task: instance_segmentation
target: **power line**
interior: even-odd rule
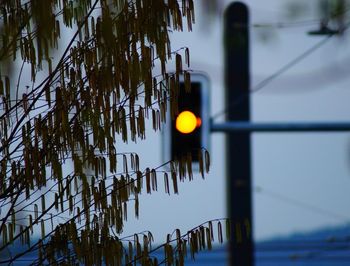
[[[268,85],[268,84],[281,75],[298,63],[313,53],[327,43],[332,37],[336,35],[335,33],[331,33],[324,38],[319,42],[314,45],[286,64],[274,73],[265,79],[260,82],[245,94],[242,94],[242,96],[221,111],[213,115],[211,119],[214,120],[219,117],[225,114],[231,109],[235,106],[242,102],[245,99],[252,93],[259,91]],[[344,29],[344,33],[348,28],[350,23],[348,23]]]
[[[350,221],[350,217],[347,216],[342,214],[336,213],[308,203],[288,197],[279,193],[269,190],[266,189],[259,186],[254,186],[254,191],[258,193],[262,193],[266,195],[282,201],[304,209],[308,209],[309,210],[327,217],[336,218],[342,222],[346,221]]]

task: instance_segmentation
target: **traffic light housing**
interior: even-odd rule
[[[165,148],[165,152],[164,156],[166,160],[179,159],[183,156],[187,156],[187,154],[191,152],[192,162],[197,163],[199,158],[198,155],[199,150],[203,149],[208,149],[209,137],[209,80],[205,75],[199,74],[191,74],[191,89],[188,93],[185,89],[184,79],[180,79],[180,85],[178,97],[178,113],[175,119],[171,119],[169,113],[164,132],[165,140],[164,146]]]

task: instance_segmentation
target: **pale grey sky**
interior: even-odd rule
[[[305,231],[331,225],[350,223],[350,212],[348,206],[350,199],[350,138],[348,133],[307,133],[285,134],[253,134],[253,186],[261,188],[260,192],[254,192],[254,236],[258,240],[278,235],[286,235],[296,231]],[[350,64],[349,37],[350,31],[340,38],[334,36],[330,41],[258,92],[252,94],[252,117],[254,121],[350,121],[349,89],[350,81],[348,71]],[[179,195],[167,196],[162,192],[142,197],[139,221],[130,220],[126,228],[126,232],[150,230],[157,236],[157,241],[162,241],[166,234],[177,228],[185,231],[207,220],[226,217],[225,186],[225,141],[222,133],[211,134],[211,149],[212,167],[210,173],[203,182],[198,176],[194,182],[181,184]],[[322,37],[310,37],[305,32],[318,28],[317,23],[312,25],[270,30],[264,33],[272,37],[269,42],[261,42],[262,31],[267,29],[251,27],[251,88],[320,41]],[[201,15],[197,13],[197,23],[192,33],[177,33],[172,36],[172,49],[186,46],[190,48],[192,69],[206,72],[211,80],[211,115],[216,114],[224,109],[222,23],[220,19],[212,25],[203,27],[204,22]],[[286,17],[288,0],[281,1],[273,0],[268,1],[252,0],[244,1],[250,6],[251,24],[290,22]],[[140,142],[135,148],[139,149],[145,166],[158,166],[161,161],[161,141],[159,135],[148,132],[146,142]],[[309,21],[320,18],[314,5],[318,1],[309,1],[302,16],[294,20],[301,21]],[[127,149],[132,150],[134,146],[130,144]],[[226,6],[232,1],[224,1]]]

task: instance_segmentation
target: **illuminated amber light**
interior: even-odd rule
[[[176,129],[180,132],[186,134],[188,134],[192,132],[198,127],[201,125],[201,119],[196,117],[192,112],[188,111],[183,111],[177,116],[176,121]]]

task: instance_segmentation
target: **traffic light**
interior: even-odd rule
[[[198,162],[198,152],[203,148],[208,149],[209,137],[209,81],[206,76],[199,74],[191,74],[191,91],[186,91],[183,79],[180,80],[180,87],[178,97],[178,113],[175,119],[171,119],[170,114],[164,131],[165,139],[165,159],[169,160],[177,158],[177,160],[191,152],[192,160],[194,162]]]

